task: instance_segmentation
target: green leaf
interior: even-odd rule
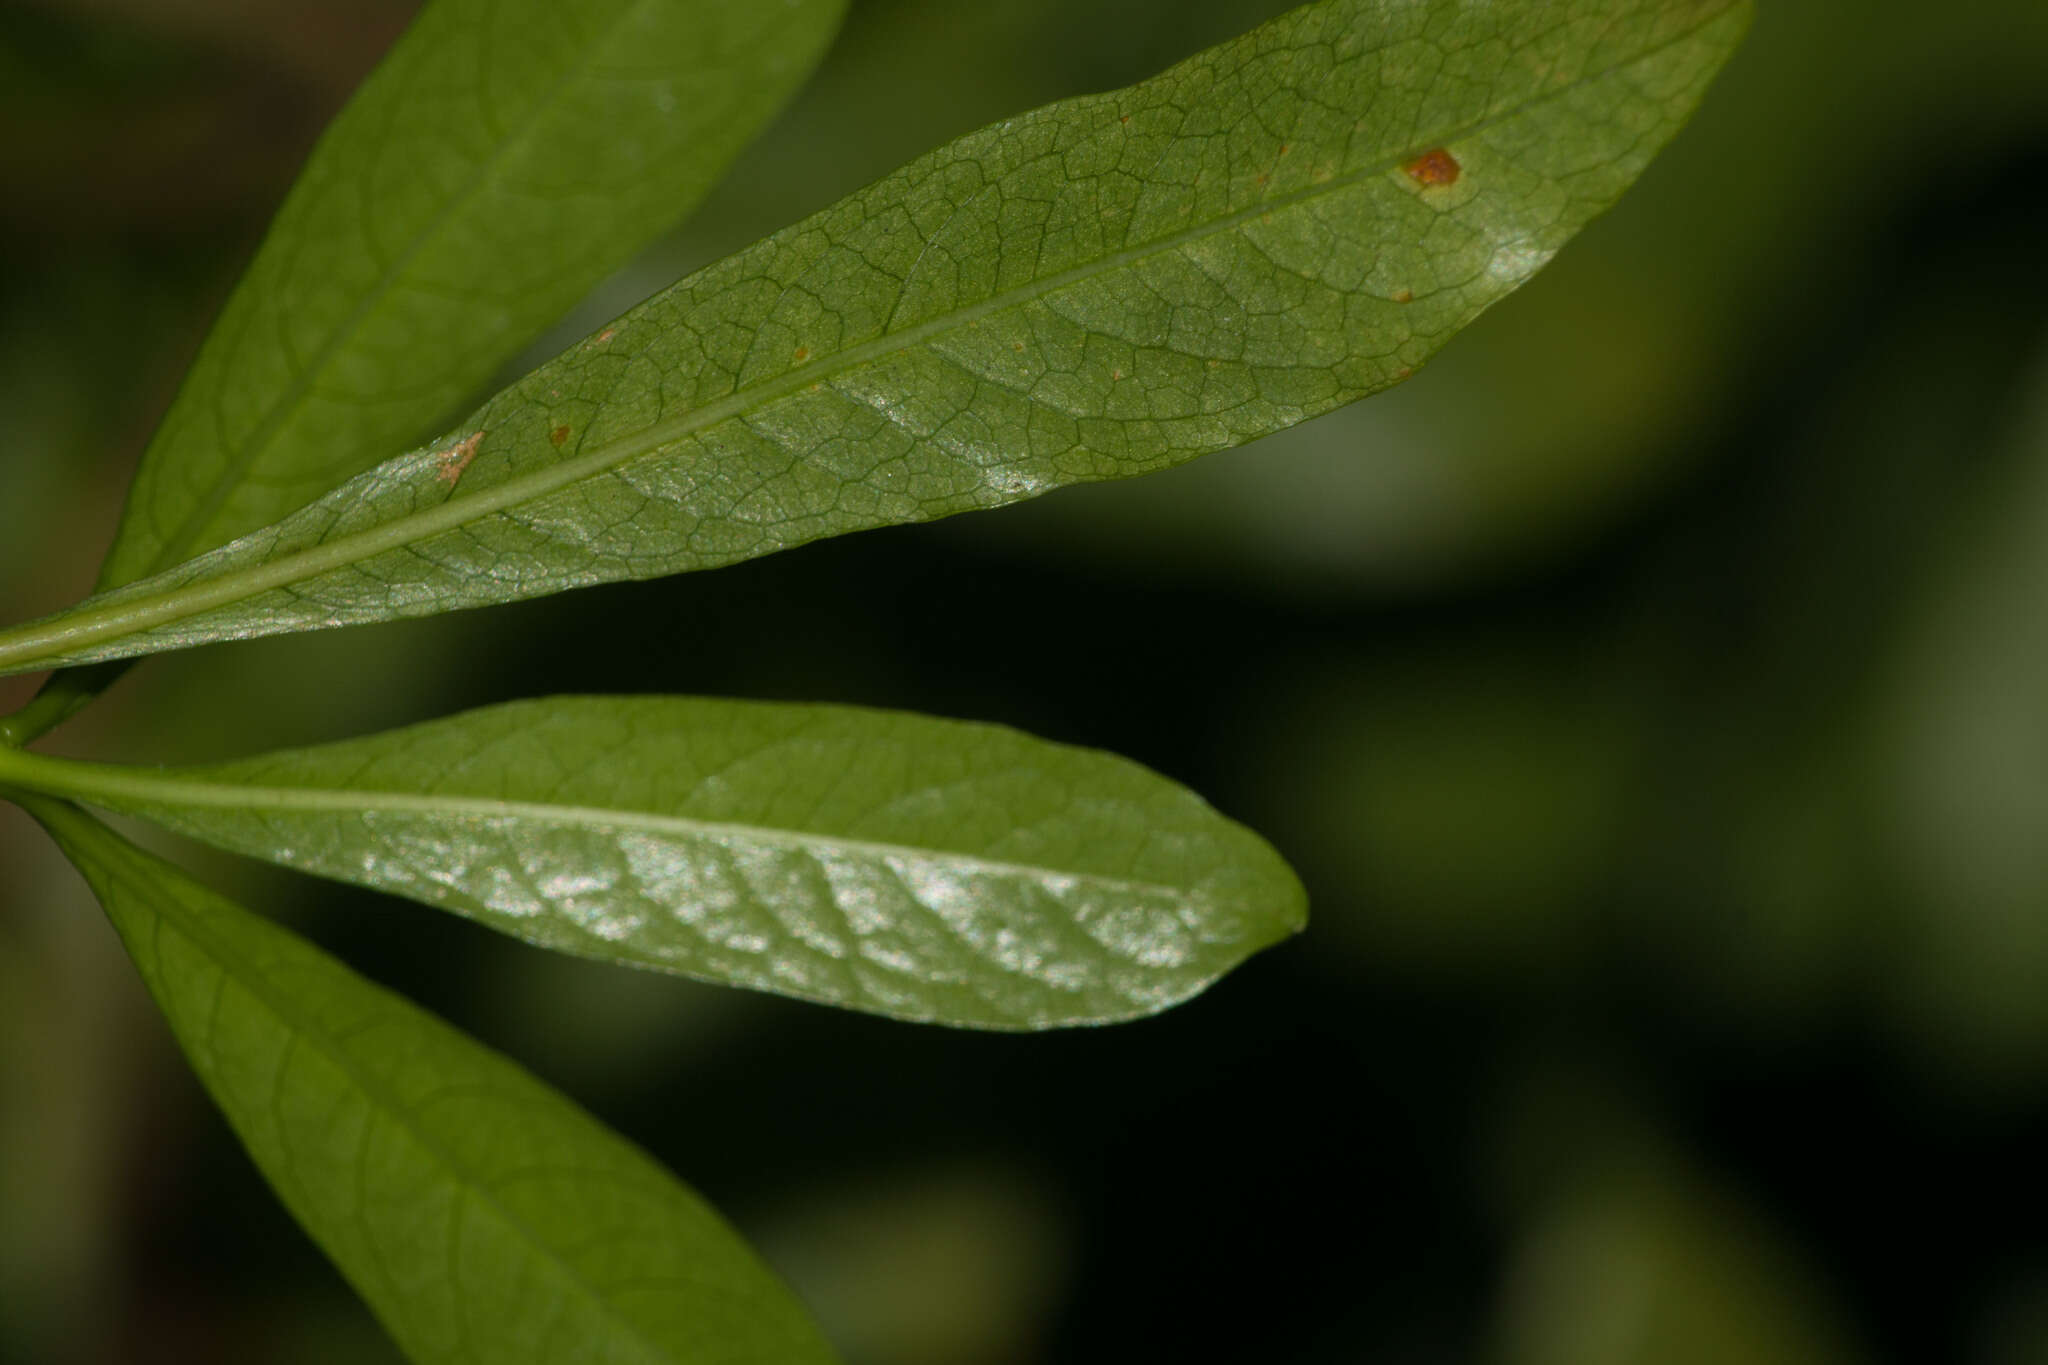
[[[799,1305],[714,1211],[648,1157],[516,1065],[349,969],[288,931],[225,900],[72,807],[32,797],[25,802],[91,883],[198,1074],[283,1202],[351,1282],[414,1362],[522,1362],[827,1362],[834,1359]]]
[[[225,848],[418,899],[548,947],[907,1018],[992,1029],[1099,1023],[1154,1012],[1194,994],[1253,952],[1302,927],[1305,896],[1290,870],[1265,843],[1182,788],[1124,758],[1040,741],[1007,728],[855,708],[670,698],[559,698],[493,707],[374,737],[214,766],[154,772],[0,751],[0,779],[132,813]]]
[[[203,349],[142,463],[100,584],[109,587],[152,573],[274,521],[448,422],[506,360],[633,253],[698,203],[738,152],[806,76],[836,27],[844,0],[435,0],[327,130]]]
[[[0,672],[502,602],[593,583],[712,567],[841,533],[1012,502],[1066,484],[1139,474],[1252,439],[1399,382],[1617,198],[1685,119],[1748,22],[1747,0],[1322,0],[1127,90],[1060,103],[974,133],[658,296],[496,397],[440,445],[392,460],[282,522],[154,579],[0,636]]]

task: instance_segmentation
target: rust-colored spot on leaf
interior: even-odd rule
[[[1428,151],[1405,164],[1402,169],[1416,183],[1426,186],[1451,185],[1459,179],[1462,169],[1459,163],[1446,149],[1440,147]]]
[[[1130,115],[1127,114],[1120,116],[1120,124],[1128,125],[1131,120]]]
[[[1291,149],[1291,144],[1282,144],[1278,150],[1278,155],[1283,157],[1287,155]]]
[[[811,354],[809,348],[799,346],[794,352],[794,360],[799,363],[806,361],[810,358]]]
[[[1013,341],[1013,350],[1020,353],[1026,349],[1025,344],[1020,341]]]
[[[617,335],[617,328],[607,327],[593,338],[591,344],[600,345],[607,343]]]
[[[440,467],[437,474],[438,479],[453,488],[475,457],[479,444],[486,432],[479,430],[464,438],[440,454]]]
[[[558,448],[564,444],[571,433],[571,428],[566,425],[557,425],[549,434],[549,438],[552,444]]]
[[[1405,380],[1411,377],[1414,372],[1412,367],[1404,366],[1397,371],[1397,379],[1401,380]]]
[[[1258,186],[1263,187],[1267,186],[1270,180],[1270,176],[1266,174],[1262,174],[1257,177],[1256,182]]]
[[[1393,291],[1390,296],[1391,300],[1398,304],[1406,304],[1412,302],[1414,296],[1411,290],[1404,288]]]

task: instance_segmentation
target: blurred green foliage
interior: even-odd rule
[[[2048,300],[2048,7],[2035,0],[1771,2],[1693,124],[1620,207],[1409,385],[1354,409],[1171,474],[825,545],[716,573],[427,622],[214,649],[154,662],[59,739],[62,750],[186,762],[323,739],[544,691],[680,691],[886,704],[1001,721],[1138,756],[1270,835],[1310,884],[1310,932],[1158,1022],[1047,1039],[956,1036],[555,959],[401,904],[323,887],[294,894],[323,943],[529,1063],[674,1166],[758,1240],[860,1362],[1177,1360],[1554,1362],[2040,1360],[2048,1357],[2048,1240],[2031,1187],[2048,1123]],[[0,8],[0,407],[10,418],[0,523],[0,614],[17,620],[73,601],[91,580],[134,455],[307,142],[402,18],[404,5],[39,0]],[[188,1080],[85,893],[10,813],[0,817],[0,1361],[390,1360],[390,1349],[270,1198]],[[1128,82],[1283,7],[1226,0],[865,0],[818,82],[696,221],[564,325],[567,339],[657,287],[977,124],[1061,95]],[[288,904],[270,873],[179,850],[223,888],[265,909]],[[616,618],[674,622],[618,650]],[[766,602],[789,626],[767,639],[752,625]]]

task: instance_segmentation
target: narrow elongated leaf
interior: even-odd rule
[[[449,421],[503,362],[635,251],[697,203],[736,154],[808,73],[836,26],[844,0],[433,0],[327,131],[218,322],[144,459],[102,575],[102,587],[132,581],[274,521]]]
[[[147,582],[0,636],[0,672],[479,605],[594,583],[711,567],[844,532],[1011,502],[1066,484],[1139,474],[1252,439],[1401,381],[1483,309],[1528,279],[1576,230],[1616,199],[1684,120],[1747,23],[1747,0],[1321,0],[1128,90],[1061,103],[973,134],[663,293],[495,398],[440,445],[393,460],[280,523]]]
[[[197,1073],[290,1211],[330,1256],[412,1359],[425,1365],[740,1362],[828,1362],[833,1358],[798,1304],[714,1211],[648,1157],[514,1064],[355,973],[300,938],[209,891],[74,808],[35,797],[26,802],[92,884]]]
[[[1049,743],[1002,727],[864,709],[673,698],[558,698],[495,707],[368,738],[208,767],[154,772],[0,752],[0,778],[137,814],[223,847],[443,906],[547,947],[889,1014],[965,1026],[1023,1028],[1101,1022],[1155,1011],[1193,994],[1251,953],[1301,927],[1301,885],[1266,843],[1180,787],[1123,758]]]

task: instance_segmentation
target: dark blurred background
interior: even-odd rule
[[[799,1288],[856,1365],[1154,1362],[2048,1362],[2048,346],[2048,5],[2039,0],[1764,0],[1753,34],[1689,128],[1620,206],[1408,385],[1356,408],[1174,473],[934,525],[861,535],[723,571],[436,620],[198,651],[151,662],[52,747],[146,761],[228,757],[561,690],[850,700],[994,720],[1139,757],[1266,833],[1300,868],[1313,898],[1311,929],[1158,1021],[1040,1037],[958,1035],[557,958],[427,910],[176,848],[210,879],[531,1065],[703,1188]],[[0,620],[52,611],[87,590],[148,431],[314,134],[409,16],[407,0],[11,0],[0,23]],[[388,1363],[393,1349],[262,1186],[197,1087],[76,878],[12,809],[0,814],[0,1361]],[[1271,0],[862,0],[817,82],[695,222],[605,289],[536,358],[671,280],[973,126],[1056,97],[1124,84],[1279,10]]]

